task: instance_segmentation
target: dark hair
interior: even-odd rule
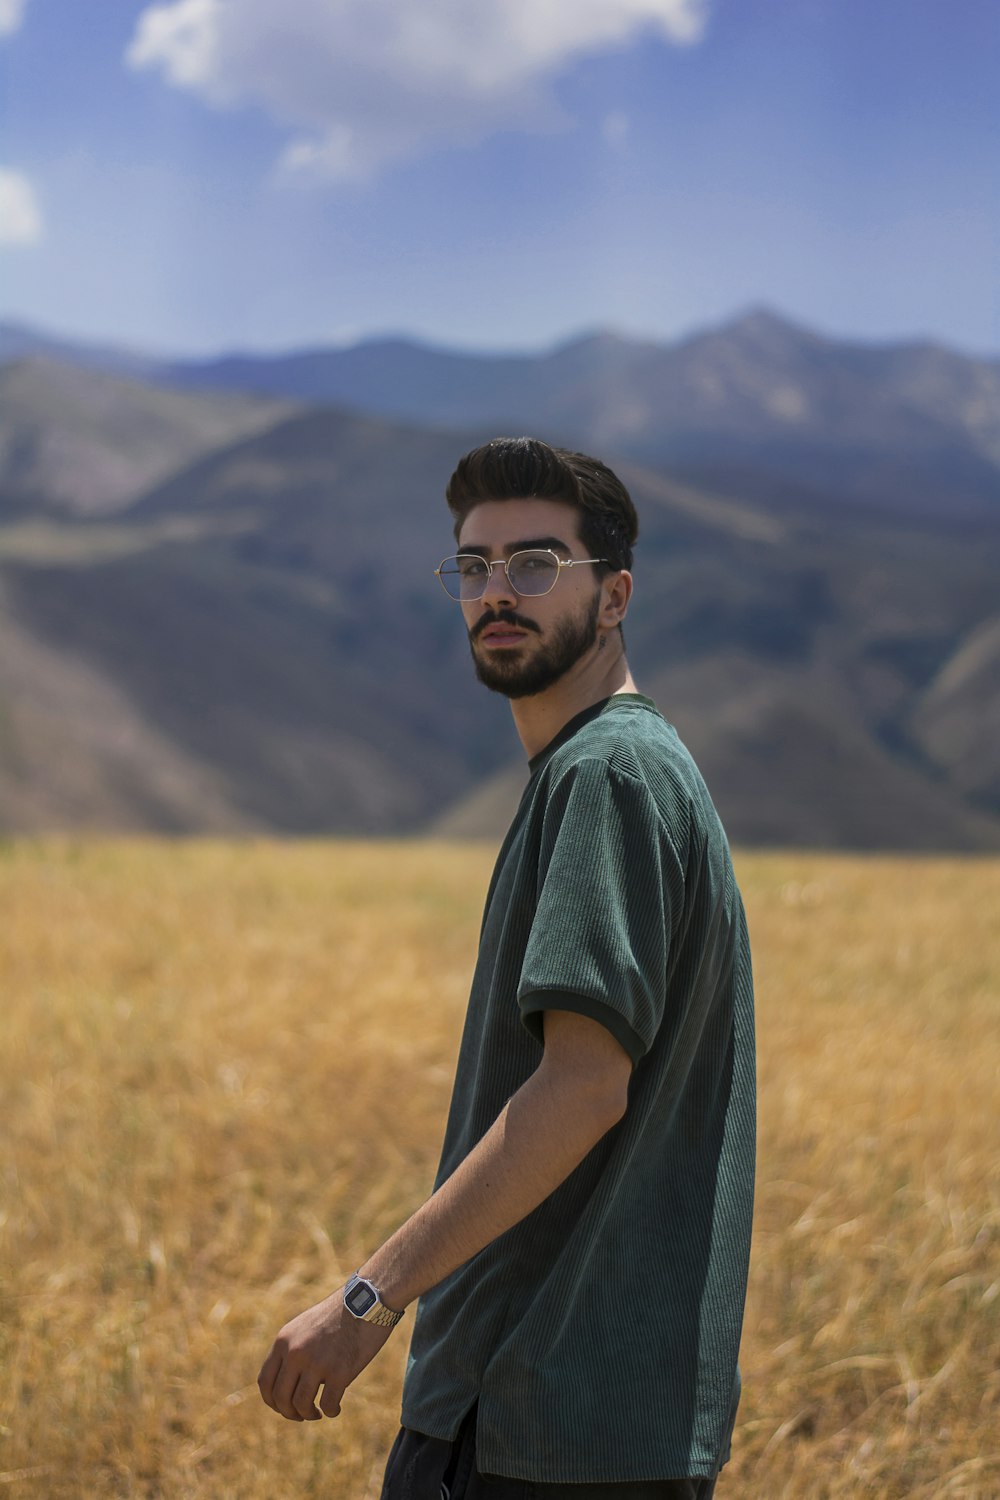
[[[468,513],[478,504],[495,500],[535,498],[562,501],[579,510],[579,539],[590,554],[607,560],[607,572],[632,568],[632,545],[638,536],[638,518],[627,489],[612,471],[599,460],[578,452],[552,447],[541,440],[527,437],[503,437],[472,450],[460,460],[447,486],[446,499],[455,520],[455,540]]]

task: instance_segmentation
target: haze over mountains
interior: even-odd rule
[[[506,704],[474,684],[458,610],[441,593],[430,571],[451,542],[441,491],[459,453],[499,431],[527,431],[598,452],[621,470],[641,513],[636,595],[627,633],[635,674],[695,752],[734,842],[964,850],[1000,847],[1000,364],[928,345],[882,347],[842,344],[760,311],[671,347],[599,333],[536,356],[469,356],[393,339],[294,355],[180,363],[64,345],[21,328],[0,333],[0,827],[384,833],[419,829],[498,834],[525,773]]]

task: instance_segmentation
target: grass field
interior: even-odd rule
[[[406,1325],[352,1390],[337,1422],[288,1425],[260,1404],[254,1376],[279,1324],[340,1282],[426,1194],[433,1178],[492,850],[448,845],[47,839],[0,845],[0,1109],[0,1487],[21,1496],[361,1500],[377,1495],[384,1456],[396,1429]],[[1000,862],[736,853],[755,948],[760,1068],[759,1180],[756,1230],[743,1353],[745,1396],[718,1500],[1000,1497]]]

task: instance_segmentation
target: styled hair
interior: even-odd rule
[[[579,510],[578,528],[581,542],[591,555],[606,560],[605,572],[632,568],[632,546],[638,536],[638,518],[628,491],[612,470],[600,461],[582,453],[554,447],[531,437],[500,437],[467,453],[459,462],[445,491],[448,505],[455,520],[456,541],[467,514],[478,504],[497,500],[534,498],[561,501]]]

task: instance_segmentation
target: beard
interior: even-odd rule
[[[552,629],[549,640],[524,663],[518,660],[518,653],[498,653],[487,659],[477,654],[475,640],[470,635],[470,646],[477,678],[486,687],[511,699],[519,699],[541,693],[555,684],[595,643],[598,631],[597,624],[600,607],[600,594],[596,592],[586,615],[579,619],[565,619]],[[511,611],[500,611],[496,615],[477,623],[477,636],[490,623],[500,622],[521,627],[530,631],[537,630],[533,623],[521,620]]]

